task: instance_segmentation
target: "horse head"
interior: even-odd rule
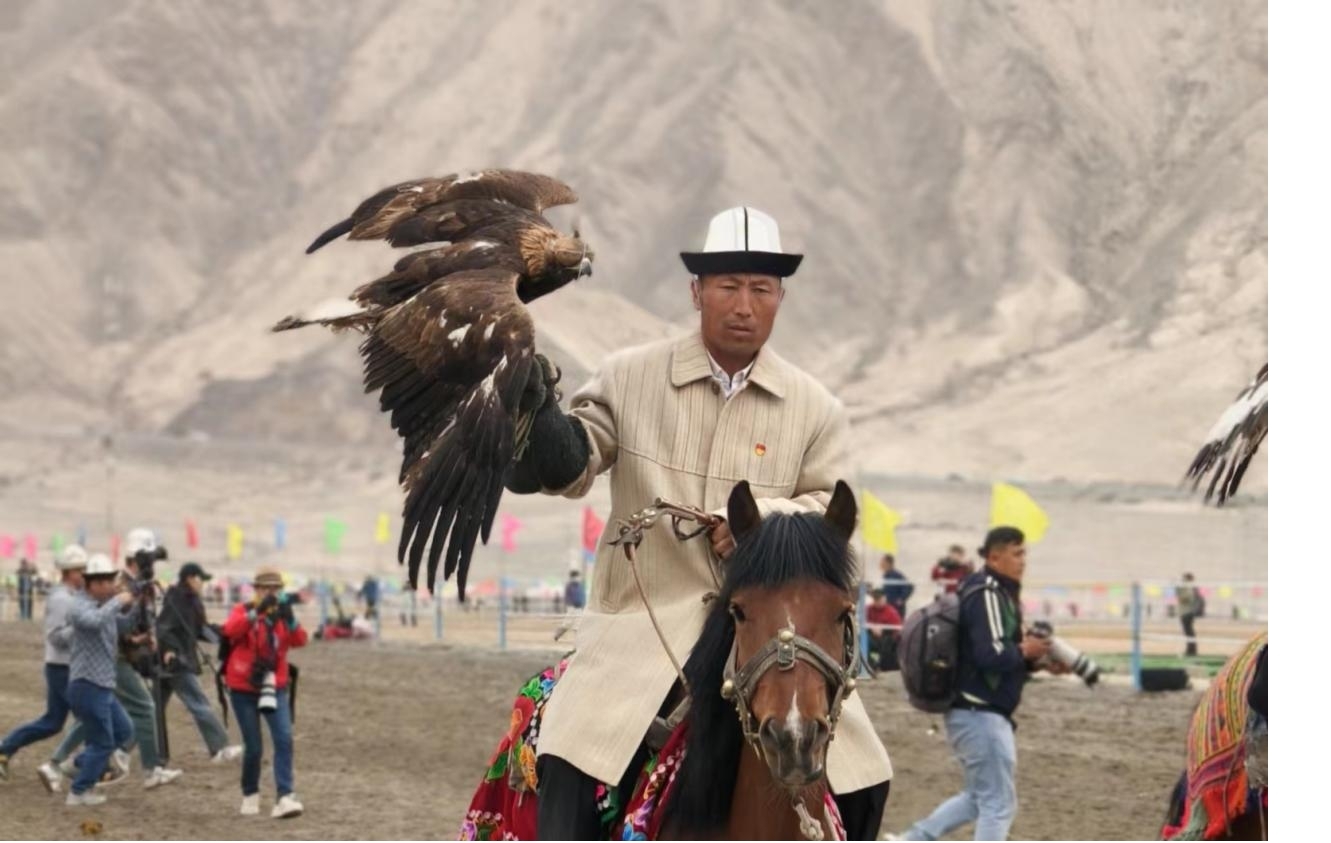
[[[724,819],[730,804],[740,754],[747,744],[763,760],[775,784],[795,795],[825,778],[826,752],[834,734],[844,698],[854,688],[858,662],[854,585],[859,578],[849,545],[858,510],[850,487],[839,481],[826,513],[775,514],[763,519],[747,483],[741,481],[730,494],[727,516],[737,547],[725,564],[725,579],[685,669],[692,693],[689,747],[681,777],[681,812],[701,829]]]

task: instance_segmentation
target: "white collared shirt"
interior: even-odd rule
[[[743,390],[747,385],[749,376],[756,361],[757,357],[744,368],[736,372],[733,376],[728,374],[715,360],[708,351],[707,356],[713,379],[719,386],[724,397],[728,400]]]

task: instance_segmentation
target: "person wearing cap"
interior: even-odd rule
[[[83,586],[83,572],[89,556],[81,545],[70,544],[63,549],[56,563],[60,579],[47,596],[44,620],[44,674],[47,692],[46,709],[42,716],[13,730],[0,741],[0,783],[9,780],[11,759],[22,748],[58,734],[64,727],[70,711],[67,694],[73,628],[69,618],[71,606]],[[59,792],[61,777],[59,770],[48,762],[38,768],[39,779],[50,792]]]
[[[107,797],[93,791],[116,748],[125,745],[133,735],[133,727],[128,715],[117,699],[115,691],[118,679],[117,656],[119,635],[132,627],[133,621],[127,611],[135,599],[130,593],[117,590],[116,569],[108,556],[96,553],[90,557],[84,570],[85,590],[79,593],[70,608],[69,619],[73,629],[69,674],[68,697],[70,706],[86,735],[86,746],[76,762],[77,771],[66,799],[67,806],[89,806],[104,803]]]
[[[960,584],[960,676],[956,701],[944,717],[948,741],[964,772],[963,790],[947,800],[903,834],[888,839],[911,840],[938,840],[960,826],[975,822],[975,840],[1005,840],[1017,811],[1015,726],[1012,718],[1019,704],[1025,682],[1051,648],[1049,638],[1024,635],[1019,592],[1026,565],[1025,535],[1016,527],[998,526],[989,531],[978,554],[986,561],[982,569],[966,577]],[[1051,662],[1047,668],[1054,673],[1067,672],[1064,666]]]
[[[271,816],[275,818],[297,817],[304,811],[294,792],[293,747],[290,703],[288,693],[290,670],[287,656],[289,648],[304,646],[309,637],[295,617],[291,602],[282,597],[283,580],[278,569],[264,566],[258,569],[253,582],[254,594],[252,600],[235,605],[222,628],[222,636],[230,643],[231,652],[226,664],[225,677],[244,747],[241,782],[242,790],[241,815],[256,815],[260,808],[259,782],[263,748],[260,715],[266,720],[274,746],[273,766],[277,797]],[[276,705],[268,708],[264,699],[266,685]]]
[[[226,729],[209,702],[198,677],[201,672],[201,661],[198,651],[200,637],[217,639],[209,625],[201,596],[205,582],[213,578],[198,563],[188,562],[179,569],[177,582],[166,590],[157,623],[159,644],[162,662],[161,682],[161,705],[165,708],[173,693],[178,694],[193,718],[214,763],[233,761],[241,756],[240,745],[229,745]]]
[[[583,497],[599,475],[609,472],[612,524],[651,503],[655,497],[696,505],[723,518],[729,493],[739,480],[748,480],[762,513],[824,513],[837,480],[851,474],[847,461],[848,417],[843,405],[822,384],[778,355],[767,343],[786,292],[784,279],[794,275],[804,256],[783,251],[776,220],[759,210],[742,205],[713,216],[701,251],[681,253],[699,326],[681,337],[615,352],[573,397],[569,414],[562,412],[552,389],[534,419],[528,448],[505,481],[509,491]],[[594,795],[599,783],[615,785],[635,774],[634,761],[653,723],[676,710],[680,694],[671,660],[646,612],[625,559],[617,547],[600,544],[597,571],[578,632],[578,650],[546,705],[539,744],[539,834],[542,838],[587,839],[600,833]],[[702,595],[715,590],[722,563],[735,546],[724,520],[705,541],[679,542],[666,530],[648,531],[637,553],[646,593],[671,650],[682,662],[698,639],[707,611]],[[850,693],[828,754],[827,776],[851,838],[875,839],[891,777],[890,761],[856,693]],[[632,693],[607,697],[610,687],[632,687]]]

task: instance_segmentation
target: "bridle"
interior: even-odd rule
[[[798,660],[813,666],[823,677],[831,690],[829,705],[829,740],[834,738],[845,697],[856,689],[859,664],[858,635],[853,612],[844,619],[842,661],[836,660],[815,642],[796,633],[792,624],[782,629],[742,665],[738,667],[738,641],[734,643],[727,661],[721,692],[722,697],[733,702],[746,740],[761,756],[762,751],[756,719],[752,711],[750,701],[762,677],[773,667],[782,672],[793,670]]]

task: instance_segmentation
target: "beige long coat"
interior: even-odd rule
[[[577,653],[546,706],[539,752],[559,756],[600,781],[618,782],[677,677],[649,620],[623,552],[606,544],[616,523],[660,497],[722,513],[734,483],[747,478],[762,513],[824,511],[837,478],[845,478],[848,419],[843,406],[818,382],[765,347],[758,355],[745,389],[727,401],[716,389],[701,336],[696,334],[618,352],[572,399],[572,411],[584,424],[591,442],[590,464],[582,477],[558,493],[577,498],[587,493],[598,474],[610,470],[612,511],[597,555],[592,592],[577,634]],[[677,657],[683,662],[700,635],[706,612],[701,596],[716,589],[706,539],[678,542],[666,524],[649,531],[638,552],[638,564],[648,596]],[[849,695],[828,758],[828,777],[834,792],[847,793],[891,779],[891,764],[856,694]]]

